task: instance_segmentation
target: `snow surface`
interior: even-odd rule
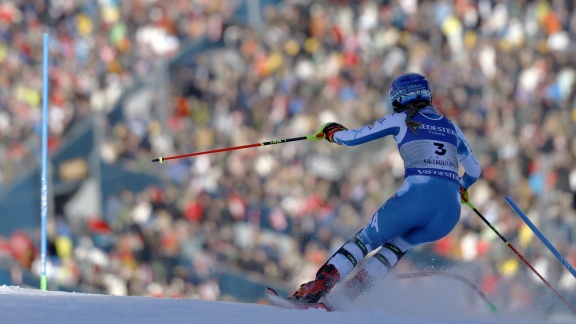
[[[0,286],[0,323],[18,323],[22,324],[35,323],[47,324],[78,323],[86,324],[143,323],[228,323],[239,324],[272,323],[288,324],[301,323],[328,323],[332,324],[353,323],[423,323],[427,324],[452,323],[468,324],[475,323],[520,323],[524,324],[560,322],[574,323],[574,318],[567,317],[553,321],[537,318],[542,317],[534,314],[496,316],[488,311],[481,314],[465,314],[457,303],[463,296],[455,294],[453,298],[431,298],[425,294],[417,293],[423,298],[416,298],[409,307],[397,307],[402,304],[408,306],[405,298],[414,296],[403,296],[396,294],[393,298],[398,302],[394,305],[395,312],[368,307],[368,305],[391,305],[391,299],[381,294],[376,299],[371,296],[359,301],[366,309],[357,306],[356,310],[328,313],[321,310],[288,310],[269,305],[216,301],[205,301],[186,299],[117,296],[50,291],[12,286]]]

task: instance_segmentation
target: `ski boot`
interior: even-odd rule
[[[345,284],[344,296],[351,302],[370,289],[373,285],[375,280],[368,272],[366,269],[359,269],[357,273],[349,280]]]
[[[303,303],[316,303],[332,289],[336,283],[341,279],[338,271],[332,264],[328,264],[320,268],[316,275],[315,280],[302,284],[298,290],[290,297],[288,299],[294,302]]]

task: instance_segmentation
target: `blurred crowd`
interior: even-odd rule
[[[19,177],[37,167],[41,150],[42,89],[43,33],[49,33],[49,89],[48,148],[50,153],[57,152],[64,144],[74,126],[96,114],[105,114],[110,111],[124,90],[153,71],[156,66],[178,53],[183,43],[205,38],[216,40],[221,37],[223,21],[231,16],[238,2],[222,0],[169,1],[140,0],[128,1],[105,0],[55,1],[37,0],[31,1],[0,1],[0,65],[2,69],[0,99],[0,154],[4,162],[0,166],[0,194],[4,193]],[[68,215],[57,215],[50,222],[49,254],[56,257],[49,263],[48,273],[61,285],[78,285],[88,290],[113,292],[126,295],[126,283],[115,274],[121,273],[108,254],[117,249],[107,244],[113,241],[125,241],[121,234],[112,238],[105,223],[93,219],[78,227],[70,223]],[[20,231],[0,239],[0,249],[3,261],[17,260],[13,267],[13,279],[17,284],[22,278],[21,265],[24,269],[41,265],[31,262],[39,256],[39,233]],[[158,295],[164,289],[151,285],[147,290],[152,295]],[[133,294],[146,294],[139,291],[136,284],[132,284]],[[146,278],[144,269],[139,271],[138,278]],[[111,275],[101,269],[110,269]]]
[[[181,41],[206,37],[217,38],[221,32],[223,19],[229,16],[233,7],[230,2],[221,0],[173,1],[168,2],[140,0],[130,1],[106,0],[54,1],[44,0],[26,0],[4,1],[0,2],[0,67],[2,70],[0,100],[0,156],[4,162],[0,167],[0,193],[4,191],[12,182],[35,165],[40,151],[42,92],[43,33],[50,33],[49,56],[49,152],[57,151],[69,130],[82,119],[94,112],[107,112],[117,100],[122,91],[136,79],[145,76],[161,59],[172,56],[179,50]]]
[[[575,303],[576,279],[559,263],[503,199],[509,195],[552,242],[569,263],[576,266],[576,90],[576,48],[576,11],[571,0],[529,1],[506,0],[402,1],[283,1],[277,6],[264,8],[263,25],[247,26],[226,22],[227,7],[218,1],[192,1],[195,7],[176,0],[170,7],[161,1],[84,1],[58,11],[60,41],[52,49],[55,68],[51,74],[67,81],[55,85],[52,94],[62,100],[60,126],[69,124],[75,116],[103,110],[93,97],[111,87],[111,78],[123,83],[144,73],[158,54],[138,42],[138,31],[150,25],[163,30],[167,43],[201,35],[195,16],[219,18],[224,47],[199,54],[172,76],[170,116],[165,126],[153,119],[126,120],[109,130],[104,141],[109,162],[129,163],[160,177],[164,186],[107,196],[104,214],[79,226],[68,225],[64,214],[55,219],[50,232],[55,277],[63,283],[98,286],[107,293],[221,299],[216,274],[223,268],[243,269],[270,281],[289,282],[288,290],[311,278],[315,270],[345,241],[367,223],[377,208],[401,186],[404,166],[390,138],[350,149],[323,142],[295,142],[174,160],[161,164],[143,163],[153,156],[166,156],[307,135],[327,120],[339,122],[351,129],[365,125],[392,111],[387,92],[392,78],[408,70],[425,74],[432,84],[434,105],[463,129],[483,169],[483,176],[469,191],[473,203],[505,238],[509,240],[552,286]],[[415,252],[475,266],[474,280],[502,310],[521,311],[536,306],[543,309],[566,311],[559,302],[542,303],[542,296],[552,293],[472,211],[463,206],[460,224],[445,239],[417,248]],[[0,123],[2,141],[22,147],[37,128],[40,78],[33,63],[14,44],[23,43],[38,53],[42,19],[52,15],[23,3],[18,8],[20,20],[2,24],[5,56],[1,64],[7,69],[1,101],[1,120],[14,120],[20,110],[26,112],[16,133],[17,122]],[[415,270],[419,266],[408,257],[399,271]],[[36,101],[16,100],[19,93],[36,93]],[[160,140],[160,127],[169,132],[172,141]],[[90,32],[82,31],[82,18],[91,22]],[[108,5],[116,8],[115,15],[107,14]],[[59,132],[51,128],[54,139],[66,132]],[[22,148],[20,158],[32,153]],[[152,131],[141,131],[141,123]],[[141,12],[132,7],[141,3]]]

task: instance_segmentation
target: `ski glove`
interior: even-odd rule
[[[460,186],[460,189],[461,203],[468,203],[469,199],[468,191],[462,186]]]
[[[323,124],[317,131],[318,135],[320,133],[324,134],[326,140],[332,143],[335,143],[333,137],[335,133],[343,130],[347,130],[348,129],[344,126],[338,123],[332,122],[331,122]]]

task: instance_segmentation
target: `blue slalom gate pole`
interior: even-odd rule
[[[534,233],[554,255],[569,272],[576,278],[576,271],[570,264],[555,248],[538,229],[529,219],[516,204],[510,197],[506,197],[505,200],[512,208],[524,221]]]
[[[42,74],[43,80],[42,99],[42,138],[41,142],[42,150],[41,175],[41,265],[40,288],[42,290],[46,290],[47,286],[46,265],[47,235],[46,233],[47,207],[48,203],[47,172],[48,150],[47,146],[48,138],[48,96],[49,80],[48,76],[49,42],[49,34],[44,32],[43,41],[43,67]]]

